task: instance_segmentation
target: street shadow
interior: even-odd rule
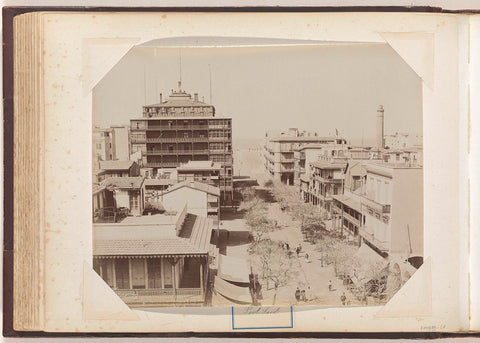
[[[238,219],[243,219],[245,212],[243,211],[238,211],[231,209],[225,209],[220,212],[220,220],[223,221],[230,221]]]
[[[268,203],[274,203],[276,202],[270,190],[266,188],[256,188],[255,191],[255,195],[259,198]]]

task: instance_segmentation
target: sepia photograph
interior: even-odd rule
[[[198,306],[377,306],[387,304],[423,263],[423,149],[422,80],[387,43],[339,43],[250,38],[179,38],[154,40],[131,48],[93,89],[92,192],[93,267],[96,272],[128,307],[153,311],[167,307]]]

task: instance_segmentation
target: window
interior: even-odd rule
[[[133,211],[138,211],[139,207],[138,206],[138,195],[136,194],[132,195],[130,195],[130,210]]]
[[[131,267],[132,281],[132,288],[135,289],[145,289],[145,280],[146,282],[145,273],[145,260],[143,259],[135,258],[130,260]]]
[[[117,289],[130,289],[129,280],[129,268],[128,259],[117,259],[116,258],[115,263],[116,285]]]
[[[151,258],[147,260],[148,278],[148,288],[152,289],[157,288],[161,288],[161,259],[157,258]]]

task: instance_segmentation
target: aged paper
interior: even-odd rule
[[[90,265],[92,258],[91,213],[91,145],[92,115],[92,93],[87,91],[123,56],[130,46],[161,38],[199,36],[245,37],[312,40],[334,42],[389,43],[423,80],[424,144],[424,256],[431,262],[415,274],[415,279],[426,280],[422,286],[431,289],[431,299],[426,299],[429,311],[421,310],[416,316],[405,317],[405,309],[371,308],[293,308],[291,312],[292,326],[288,321],[288,311],[279,313],[279,325],[269,325],[267,315],[258,328],[250,327],[250,320],[239,319],[235,322],[245,324],[245,330],[330,331],[454,331],[468,328],[468,300],[464,295],[468,287],[468,233],[464,214],[466,183],[460,171],[460,162],[466,158],[460,139],[466,128],[466,112],[459,105],[460,62],[457,49],[461,17],[441,15],[315,13],[303,14],[272,13],[266,14],[224,13],[45,13],[44,17],[45,29],[45,113],[46,158],[45,185],[48,204],[44,219],[51,228],[46,234],[45,330],[50,331],[132,332],[215,331],[234,331],[235,315],[231,308],[176,309],[162,312],[132,311],[139,319],[127,314],[108,320],[108,309],[102,309],[102,319],[98,320],[98,312],[84,310],[96,305],[84,294],[92,294],[89,287],[101,287],[99,282],[89,282],[93,277],[84,277],[84,264]],[[103,61],[101,67],[88,68],[93,61],[85,62],[86,56]],[[105,290],[95,294],[116,297],[104,283]],[[106,41],[105,50],[101,48],[102,44],[91,44],[96,37]]]

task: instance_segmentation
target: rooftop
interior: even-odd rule
[[[167,101],[163,101],[160,103],[143,106],[147,108],[150,107],[157,107],[155,108],[164,107],[175,107],[179,106],[192,107],[213,107],[213,106],[202,101],[198,101],[198,94],[195,94],[195,96],[192,100],[192,95],[181,89],[181,81],[178,84],[178,90],[174,91],[173,89]]]
[[[270,141],[275,142],[310,142],[314,143],[331,142],[335,142],[339,139],[343,139],[341,138],[337,137],[333,137],[311,136],[277,136],[269,139]]]
[[[99,162],[100,166],[100,169],[105,170],[128,170],[133,165],[134,161],[126,160],[109,160],[105,161],[101,161]]]
[[[100,185],[110,190],[115,189],[140,189],[142,186],[144,181],[144,177],[138,176],[140,177],[109,177],[102,181]]]
[[[145,178],[145,185],[148,186],[159,186],[168,185],[172,185],[176,183],[176,180],[174,179],[151,179],[147,178],[146,180]]]
[[[207,254],[213,252],[216,248],[210,243],[212,231],[214,227],[213,220],[203,217],[196,216],[192,231],[189,237],[177,237],[175,226],[167,227],[163,227],[157,224],[151,225],[125,225],[123,221],[121,224],[106,224],[94,225],[94,235],[93,254],[97,256],[138,256],[147,255],[151,256],[159,255],[163,256],[168,255],[192,255]],[[158,217],[156,216],[143,216],[146,217]]]
[[[367,170],[377,167],[388,169],[422,169],[422,166],[417,165],[413,164],[409,164],[408,162],[403,162],[395,163],[385,162],[378,160],[370,160],[365,163],[365,168],[366,166]]]
[[[338,163],[334,163],[318,161],[316,162],[314,162],[310,163],[310,165],[316,168],[325,169],[344,169],[347,163],[345,162]]]
[[[167,194],[174,191],[184,187],[186,187],[197,190],[202,191],[206,193],[211,194],[216,196],[220,196],[220,189],[217,187],[212,186],[201,182],[193,181],[186,180],[186,181],[181,182],[174,185],[168,188],[163,194]]]
[[[294,150],[300,151],[304,150],[313,149],[321,149],[328,145],[334,144],[334,142],[331,142],[327,143],[309,143],[301,144],[294,148]]]
[[[177,171],[194,170],[220,170],[222,166],[218,163],[213,162],[208,160],[206,161],[190,161],[185,164],[182,165],[177,168]]]

